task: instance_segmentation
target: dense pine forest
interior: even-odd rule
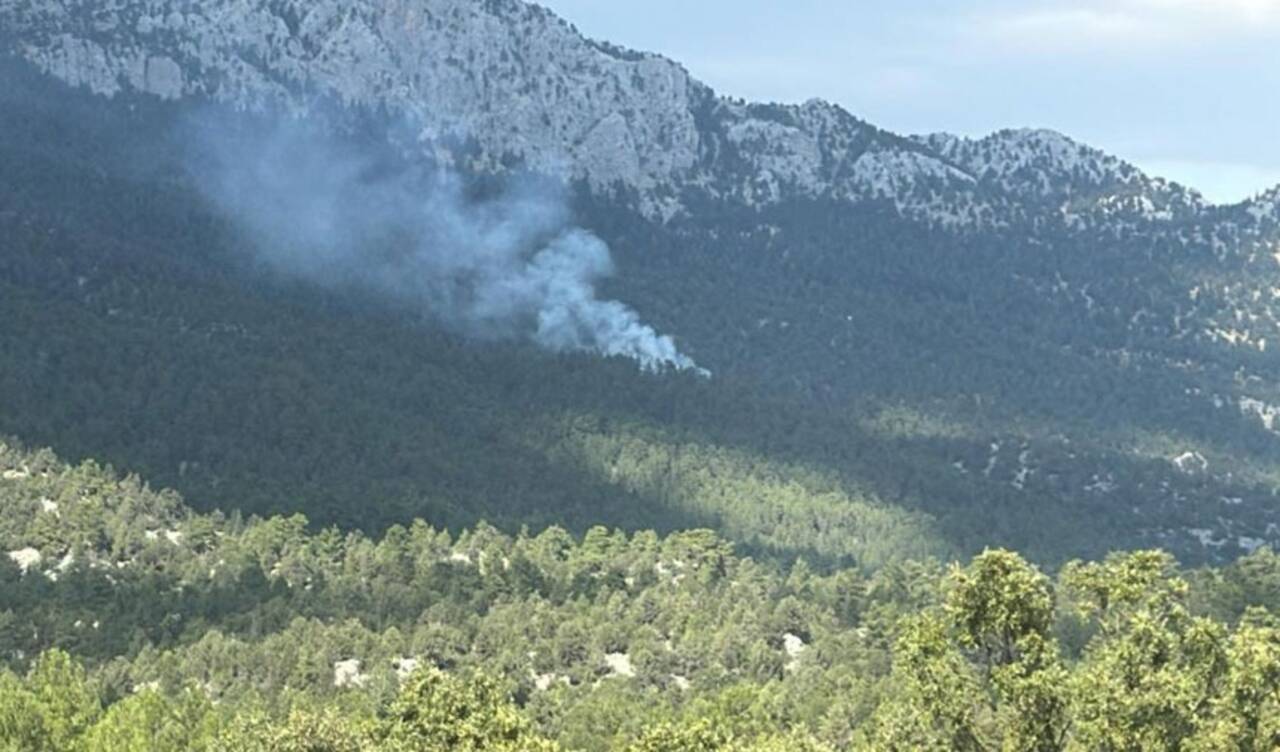
[[[781,567],[745,556],[712,531],[626,533],[597,526],[578,537],[558,528],[510,536],[484,525],[455,534],[420,522],[389,527],[374,538],[334,527],[310,528],[303,516],[260,518],[194,513],[178,497],[90,462],[75,467],[7,441],[0,450],[0,547],[14,548],[0,566],[0,638],[7,667],[0,676],[0,740],[11,750],[523,750],[1062,749],[1265,750],[1280,741],[1280,623],[1267,608],[1280,598],[1280,559],[1267,548],[1221,568],[1183,569],[1164,552],[1146,551],[1068,564],[1049,574],[1009,550],[986,550],[960,566],[929,559],[876,567]]]
[[[1006,545],[1049,565],[1143,545],[1167,548],[1189,562],[1226,561],[1271,539],[1276,436],[1261,424],[1206,401],[1220,367],[1207,363],[1204,376],[1137,358],[1124,369],[1056,343],[1079,325],[1032,310],[981,309],[921,280],[926,271],[951,286],[980,287],[979,272],[930,261],[963,241],[887,220],[873,208],[839,212],[814,205],[777,209],[771,219],[858,246],[859,254],[810,245],[782,256],[748,232],[731,250],[753,263],[727,257],[711,234],[678,224],[663,229],[583,192],[577,209],[614,247],[622,273],[604,283],[643,305],[661,329],[680,329],[715,376],[643,373],[628,359],[547,353],[525,343],[474,341],[407,310],[352,292],[321,290],[254,265],[242,251],[248,241],[196,191],[172,131],[182,112],[147,99],[113,105],[69,90],[42,97],[54,84],[12,64],[5,69],[0,216],[7,243],[0,264],[0,387],[6,396],[0,430],[69,458],[101,460],[182,492],[193,507],[264,515],[304,511],[312,521],[370,532],[420,517],[455,531],[485,521],[509,533],[558,525],[579,534],[594,525],[668,532],[695,527],[715,528],[756,555],[876,564],[922,556],[972,555],[987,545]],[[831,318],[831,300],[848,299],[857,326],[839,318],[858,343],[804,331]],[[355,140],[378,130],[357,112],[344,116]],[[967,249],[970,265],[1004,241],[989,238]],[[1209,471],[1169,462],[1182,453],[1200,457]],[[742,293],[726,302],[706,280]],[[988,297],[1006,307],[1018,301],[993,288]],[[822,291],[843,279],[854,288]]]

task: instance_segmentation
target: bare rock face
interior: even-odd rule
[[[334,671],[333,686],[338,688],[355,687],[361,687],[367,680],[367,676],[361,673],[361,662],[357,658],[335,662],[333,667]]]
[[[989,189],[1060,211],[1071,224],[1088,223],[1090,218],[1110,222],[1167,222],[1189,218],[1207,207],[1199,193],[1171,182],[1148,176],[1131,164],[1051,130],[1041,129],[1006,129],[980,139],[969,139],[942,133],[916,137],[916,142],[926,145]]]
[[[863,122],[837,106],[816,99],[799,106],[751,104],[718,96],[672,60],[587,39],[549,10],[522,0],[0,0],[0,44],[57,78],[108,97],[131,91],[170,100],[197,96],[252,109],[270,104],[302,108],[319,96],[398,117],[418,127],[422,149],[445,164],[463,159],[472,170],[499,171],[514,163],[548,175],[584,180],[597,191],[627,190],[650,217],[666,220],[685,211],[688,193],[754,207],[807,197],[885,204],[907,219],[954,230],[1011,226],[1071,229],[1157,227],[1199,217],[1208,207],[1199,195],[1050,130],[1005,130],[977,140],[940,133],[904,139]],[[1280,213],[1274,194],[1249,204],[1231,226],[1275,226]]]
[[[618,652],[610,653],[605,656],[605,663],[614,676],[630,678],[635,676],[635,670],[631,661],[629,654]]]
[[[212,0],[196,3],[169,0],[6,0],[0,4],[0,23],[14,32],[16,51],[49,74],[107,97],[131,90],[164,98],[205,97],[251,109],[270,102],[301,105],[318,92],[344,102],[400,114],[420,125],[424,146],[449,159],[448,143],[477,144],[478,152],[468,152],[473,167],[497,169],[513,157],[537,171],[585,180],[600,190],[622,187],[636,191],[651,214],[670,216],[681,208],[672,188],[699,186],[712,196],[755,204],[774,202],[791,195],[834,194],[851,200],[878,198],[897,202],[903,211],[927,216],[940,203],[936,197],[910,198],[918,183],[963,187],[974,181],[920,145],[883,133],[830,104],[814,101],[798,107],[757,107],[720,98],[671,60],[591,41],[546,9],[517,0]],[[872,146],[878,147],[870,165],[862,158]]]
[[[8,551],[8,557],[25,575],[31,568],[39,565],[42,559],[41,553],[36,549],[27,547],[23,549]]]
[[[225,0],[197,3],[138,0],[110,3],[45,0],[25,0],[0,6],[0,17],[18,33],[18,51],[53,76],[110,97],[128,89],[167,98],[200,95],[250,108],[266,102],[303,101],[305,92],[323,92],[350,104],[382,107],[420,119],[427,137],[477,141],[491,160],[513,154],[546,171],[570,172],[604,183],[619,181],[641,189],[694,167],[700,145],[691,105],[709,94],[675,63],[657,56],[615,52],[584,40],[571,26],[536,6],[514,1],[439,0],[248,2]]]
[[[136,88],[152,93],[164,99],[176,99],[181,97],[184,91],[185,83],[183,72],[177,63],[166,55],[157,57],[148,57],[142,67],[142,81],[138,84],[134,84]]]

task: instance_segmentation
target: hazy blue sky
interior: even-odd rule
[[[833,101],[875,124],[906,134],[942,130],[974,135],[1012,126],[1050,127],[1124,157],[1147,170],[1196,187],[1214,201],[1236,201],[1280,182],[1280,0],[799,0],[541,0],[589,36],[669,55],[721,92],[756,100],[799,102],[816,96]]]

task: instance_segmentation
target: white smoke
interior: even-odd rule
[[[195,127],[194,152],[203,155],[195,171],[209,197],[249,233],[257,256],[279,271],[331,289],[357,288],[428,313],[447,326],[476,337],[490,339],[527,339],[553,351],[587,351],[633,359],[647,370],[694,369],[706,373],[622,302],[598,299],[595,283],[615,272],[609,250],[603,240],[571,223],[562,186],[545,181],[513,180],[494,196],[472,198],[462,180],[448,170],[410,165],[386,151],[340,139],[310,121],[286,119],[264,128],[206,120]]]

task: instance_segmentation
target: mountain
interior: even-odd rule
[[[850,749],[1275,749],[1280,725],[1280,556],[1280,188],[1225,207],[1052,130],[1005,130],[982,138],[888,133],[829,103],[754,104],[719,96],[671,60],[588,39],[545,9],[517,0],[0,0],[0,750],[496,749],[763,752]]]
[[[1091,219],[1108,222],[1145,220],[1169,222],[1194,217],[1207,206],[1197,193],[1161,179],[1149,177],[1132,165],[1052,131],[1023,129],[1002,131],[977,140],[942,134],[933,134],[915,139],[962,168],[978,181],[996,191],[1012,194],[1027,202],[1041,203],[1049,210],[1059,209],[1070,224],[1078,224]]]
[[[182,490],[196,505],[266,513],[303,509],[316,520],[376,529],[423,514],[439,524],[604,524],[671,529],[705,523],[762,552],[886,562],[898,540],[910,553],[968,551],[999,541],[1053,561],[1141,545],[1164,545],[1192,561],[1228,559],[1280,537],[1276,299],[1280,298],[1277,191],[1237,206],[1211,206],[1194,192],[1052,131],[1006,130],[981,139],[890,134],[829,103],[754,104],[719,96],[673,61],[586,38],[547,10],[519,0],[406,0],[394,2],[96,2],[5,0],[0,5],[5,61],[5,182],[0,214],[14,248],[2,262],[7,321],[4,382],[11,395],[0,429],[76,457],[98,456]],[[395,144],[400,162],[426,161],[459,173],[479,194],[515,175],[534,173],[569,184],[569,215],[610,245],[613,275],[599,281],[600,294],[625,304],[715,376],[707,383],[633,373],[623,364],[557,357],[435,329],[414,311],[365,305],[294,278],[280,285],[236,257],[246,240],[202,186],[180,127],[211,109],[236,122],[328,112],[354,141]],[[717,453],[729,453],[714,484],[698,475]],[[763,487],[797,490],[785,503]]]
[[[140,91],[164,99],[203,97],[245,108],[283,102],[302,107],[318,95],[412,119],[426,147],[445,159],[465,159],[473,168],[499,170],[518,162],[539,171],[585,179],[596,189],[626,188],[638,193],[648,215],[668,218],[688,208],[681,197],[686,191],[749,205],[774,204],[796,195],[860,201],[889,200],[906,216],[952,226],[998,223],[1062,213],[1066,222],[1133,220],[1172,221],[1196,217],[1208,207],[1198,194],[1051,131],[1009,130],[976,140],[941,134],[902,139],[819,99],[798,106],[752,104],[719,96],[670,59],[584,38],[574,27],[540,6],[518,0],[483,3],[466,1],[205,3],[124,2],[108,7],[92,2],[9,0],[1,7],[14,51],[51,75],[104,96]]]
[[[597,189],[620,187],[638,192],[648,215],[668,217],[688,207],[681,196],[686,191],[752,205],[772,204],[794,195],[890,201],[908,215],[957,226],[1007,220],[1013,198],[1028,196],[1027,183],[1049,179],[1017,172],[1047,167],[1026,159],[1034,142],[998,144],[990,164],[977,157],[991,142],[974,145],[974,154],[940,141],[903,139],[866,123],[835,106],[815,99],[801,106],[755,105],[720,97],[671,60],[586,39],[547,10],[526,2],[260,3],[127,3],[108,10],[98,4],[12,1],[2,11],[20,54],[53,76],[106,96],[139,91],[167,99],[201,96],[247,108],[281,100],[300,105],[319,92],[347,103],[411,117],[431,147],[451,157],[448,146],[464,142],[477,147],[466,156],[472,168],[497,169],[518,161],[540,171],[587,179]],[[1102,154],[1073,151],[1085,173],[1110,174],[1116,166]],[[978,191],[980,178],[992,191]]]

